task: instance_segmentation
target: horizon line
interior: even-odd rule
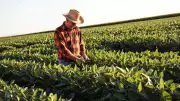
[[[160,19],[174,17],[180,16],[180,12],[176,12],[178,13],[170,13],[158,15],[153,16],[143,17],[131,19],[117,21],[107,22],[95,24],[85,25],[86,26],[81,26],[78,28],[88,28],[93,27],[104,26],[118,24],[126,23],[135,22],[142,21],[151,20]],[[48,31],[43,31],[28,33],[16,35],[4,36],[0,36],[0,38],[12,37],[21,36],[35,34],[45,33],[49,32],[53,32],[55,30],[46,30]]]

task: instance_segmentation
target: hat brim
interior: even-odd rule
[[[63,16],[74,23],[79,24],[83,24],[84,22],[84,20],[82,16],[79,16],[81,17],[77,20],[70,19],[72,18],[67,14],[63,14]]]

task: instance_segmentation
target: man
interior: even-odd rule
[[[77,26],[77,24],[82,24],[84,21],[83,17],[80,15],[79,11],[78,11],[74,9],[70,9],[69,13],[65,14],[63,14],[66,19],[61,26],[56,29],[55,32],[54,37],[55,43],[58,49],[58,63],[60,64],[67,65],[72,63],[73,62],[84,62],[89,59],[85,52],[85,45],[84,45],[80,29]]]

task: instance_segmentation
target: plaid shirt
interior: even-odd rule
[[[66,61],[70,61],[72,60],[69,53],[67,52],[67,48],[73,55],[77,56],[81,56],[80,55],[84,54],[85,50],[85,47],[83,41],[81,37],[82,36],[81,33],[80,29],[77,27],[76,27],[72,29],[68,29],[65,25],[65,21],[62,25],[55,30],[54,37],[55,43],[58,49],[58,59],[61,59]]]

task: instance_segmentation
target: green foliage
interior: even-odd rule
[[[33,101],[101,101],[167,101],[176,101],[180,100],[180,46],[179,36],[180,28],[180,17],[173,17],[171,18],[148,21],[134,22],[125,24],[121,24],[99,27],[86,28],[82,29],[83,35],[87,50],[87,55],[90,57],[91,61],[84,63],[79,62],[74,66],[65,66],[57,64],[57,49],[54,43],[53,38],[54,33],[52,32],[30,35],[14,37],[0,38],[0,100]]]

